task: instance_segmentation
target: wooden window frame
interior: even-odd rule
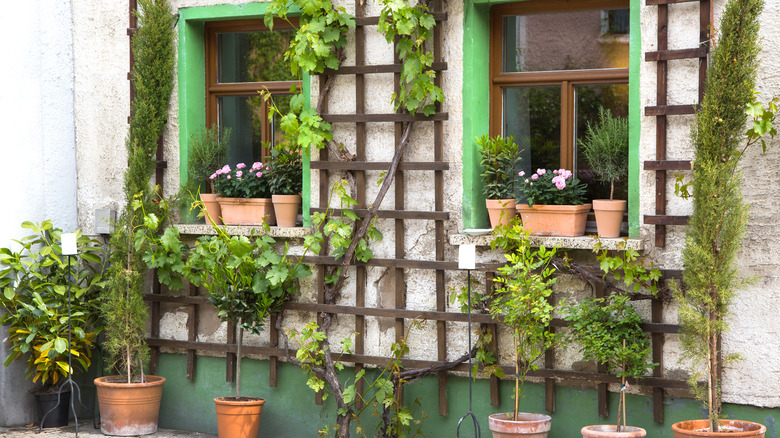
[[[561,86],[561,108],[560,161],[561,167],[574,170],[574,134],[575,104],[574,87],[580,85],[617,85],[629,83],[629,68],[609,68],[599,69],[532,72],[503,72],[503,17],[511,15],[527,15],[545,13],[606,9],[630,8],[629,0],[583,0],[575,2],[568,0],[531,0],[522,2],[496,5],[491,8],[490,25],[490,57],[489,74],[491,79],[490,88],[490,136],[503,135],[503,88],[526,86]]]
[[[249,19],[245,20],[215,21],[205,23],[204,28],[205,66],[206,126],[219,125],[219,97],[252,95],[267,88],[274,95],[287,95],[293,84],[298,90],[302,90],[302,81],[277,81],[220,83],[218,75],[218,51],[217,34],[224,33],[253,32],[270,30],[264,23],[262,19]],[[264,117],[261,126],[261,140],[263,143],[272,141],[272,127],[268,117]],[[290,22],[274,19],[274,30],[287,30],[296,28],[299,20],[295,17],[289,17]],[[268,114],[268,106],[264,101],[261,108],[264,114]],[[262,150],[262,156],[266,156],[268,151]]]

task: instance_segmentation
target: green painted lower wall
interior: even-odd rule
[[[299,368],[286,364],[279,366],[279,385],[274,388],[268,386],[268,361],[244,360],[242,364],[242,395],[260,396],[266,399],[262,417],[259,436],[281,438],[316,437],[318,428],[335,422],[335,406],[329,399],[322,407],[314,404],[314,395],[305,384],[305,376]],[[214,397],[233,394],[234,386],[225,382],[225,362],[223,358],[202,357],[197,359],[194,380],[185,379],[186,356],[167,354],[160,357],[158,373],[166,378],[160,417],[160,427],[212,433],[216,433],[216,418],[213,401]],[[418,398],[426,418],[423,423],[424,436],[431,438],[455,437],[458,420],[469,410],[468,395],[468,378],[449,376],[447,396],[449,415],[445,417],[438,415],[438,393],[436,377],[425,378],[406,387],[406,404],[410,405]],[[554,413],[550,438],[580,438],[579,430],[583,425],[615,422],[614,417],[603,421],[597,414],[597,396],[595,390],[559,386],[556,393],[557,409]],[[648,437],[672,437],[670,425],[678,421],[703,417],[698,402],[686,399],[667,399],[665,406],[666,424],[654,424],[651,397],[629,395],[627,399],[629,424],[646,428]],[[481,425],[482,436],[490,437],[486,419],[490,413],[511,411],[513,403],[511,381],[502,382],[500,389],[502,404],[499,408],[490,407],[488,381],[478,380],[473,383],[473,411]],[[767,438],[776,438],[776,418],[780,418],[780,409],[762,409],[748,406],[728,405],[724,407],[725,416],[759,422],[767,425]],[[542,385],[527,384],[521,410],[544,413],[544,394]],[[372,437],[376,421],[368,408],[361,419],[367,435]],[[466,419],[462,428],[460,437],[472,437],[471,421]],[[610,401],[610,412],[616,411],[617,397],[612,395]]]

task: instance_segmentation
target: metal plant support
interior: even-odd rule
[[[472,410],[472,359],[471,355],[472,345],[472,331],[471,312],[472,308],[471,299],[471,281],[470,274],[471,270],[475,269],[475,244],[464,244],[459,247],[459,269],[465,269],[467,272],[467,296],[468,318],[468,348],[469,356],[468,360],[469,380],[469,409],[467,413],[459,419],[456,431],[456,438],[460,438],[460,428],[464,420],[468,417],[472,418],[474,429],[474,437],[481,438],[481,429],[478,421]]]
[[[36,433],[41,433],[46,417],[60,405],[63,388],[68,385],[70,389],[70,408],[73,412],[75,424],[75,437],[78,438],[78,417],[75,409],[74,400],[77,396],[79,404],[86,409],[81,400],[80,386],[72,379],[71,328],[71,256],[78,254],[76,233],[67,233],[62,235],[61,250],[62,255],[67,257],[68,269],[68,367],[68,378],[60,386],[58,390],[57,404],[44,414],[40,422],[39,429]]]

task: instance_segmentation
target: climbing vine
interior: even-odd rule
[[[300,24],[285,56],[290,63],[293,74],[325,74],[326,79],[320,88],[316,106],[308,107],[302,94],[295,95],[290,102],[290,112],[282,113],[275,106],[272,112],[281,117],[280,126],[289,140],[297,143],[309,155],[313,149],[327,148],[339,161],[354,161],[356,156],[342,144],[334,141],[330,124],[323,120],[322,115],[335,75],[327,75],[328,70],[337,70],[345,58],[344,51],[349,33],[355,26],[355,18],[329,0],[271,0],[265,19],[266,25],[272,29],[274,17],[284,19],[295,9]],[[339,264],[324,267],[326,281],[323,301],[334,304],[345,282],[349,266],[358,261],[365,262],[374,256],[369,244],[383,237],[376,226],[377,214],[386,194],[391,186],[399,163],[409,142],[414,122],[409,121],[404,124],[391,164],[380,180],[378,193],[364,217],[359,217],[353,210],[357,205],[357,191],[354,173],[347,171],[344,178],[333,185],[330,198],[338,198],[342,208],[313,215],[314,234],[305,239],[306,248],[318,253],[327,248]],[[426,48],[426,42],[431,38],[435,20],[425,4],[413,4],[405,0],[381,0],[382,8],[378,28],[389,43],[395,43],[395,50],[402,64],[400,90],[390,97],[397,112],[412,114],[420,112],[427,116],[435,114],[437,104],[443,102],[443,92],[435,84],[436,72],[432,69],[434,57]],[[336,428],[340,437],[349,437],[350,422],[360,415],[351,408],[356,396],[352,385],[345,385],[338,378],[339,365],[332,359],[330,341],[327,335],[333,315],[323,313],[320,325],[308,326],[303,344],[312,356],[293,361],[312,371],[311,361],[316,360],[317,372],[323,377],[313,381],[317,389],[322,389],[326,381],[339,407]],[[384,414],[383,436],[398,436],[401,430]],[[402,348],[394,352],[394,361],[399,361],[406,351]],[[396,379],[391,387],[395,394],[404,380]],[[264,93],[266,99],[271,102],[269,93]],[[465,357],[450,366],[464,362]],[[396,419],[406,415],[395,414]]]

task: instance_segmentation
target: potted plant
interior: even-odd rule
[[[630,297],[626,295],[615,294],[600,298],[590,298],[575,306],[570,306],[564,311],[565,319],[569,321],[570,337],[579,344],[585,360],[592,360],[605,364],[609,373],[621,378],[621,386],[618,407],[617,425],[596,425],[583,427],[581,433],[584,438],[640,438],[646,436],[646,431],[638,427],[626,426],[626,415],[625,391],[627,387],[626,378],[639,378],[643,376],[657,364],[648,361],[650,350],[650,341],[641,326],[643,321],[629,303]]]
[[[196,240],[193,249],[182,243],[177,229],[171,225],[161,232],[161,222],[156,215],[147,215],[145,222],[147,228],[145,236],[138,239],[149,241],[143,260],[150,266],[158,269],[160,281],[175,290],[182,286],[181,277],[186,278],[194,284],[205,288],[221,319],[238,327],[236,378],[236,395],[215,398],[219,436],[225,438],[256,438],[265,399],[241,395],[241,367],[244,331],[255,334],[261,333],[266,319],[270,314],[279,310],[281,306],[297,289],[295,280],[310,275],[310,269],[299,259],[294,263],[288,255],[288,247],[285,243],[283,254],[279,254],[273,249],[274,239],[265,235],[239,236],[229,235],[223,227],[214,227],[216,235],[202,236]]]
[[[748,218],[748,207],[743,199],[740,161],[746,148],[758,141],[764,132],[774,133],[771,122],[777,109],[771,104],[771,115],[761,111],[761,104],[754,104],[753,92],[759,58],[759,20],[765,3],[761,0],[730,0],[725,5],[718,34],[718,42],[711,51],[703,102],[696,114],[691,134],[695,152],[692,180],[693,211],[688,223],[685,246],[682,253],[684,265],[682,287],[676,290],[674,296],[679,305],[679,319],[682,327],[681,340],[685,355],[692,365],[689,383],[696,397],[701,400],[708,413],[708,419],[678,422],[672,426],[675,437],[709,436],[734,436],[734,431],[741,431],[739,436],[764,436],[766,428],[758,423],[720,419],[722,402],[721,359],[720,340],[727,327],[731,304],[738,290],[749,281],[739,275],[737,261]],[[755,116],[757,112],[762,113],[745,138],[746,108]],[[735,359],[727,356],[724,361]]]
[[[212,222],[217,225],[221,224],[221,212],[212,181],[209,177],[213,174],[213,170],[225,161],[231,134],[231,128],[219,129],[215,124],[211,128],[199,130],[191,136],[187,167],[188,176],[187,185],[183,191],[194,194],[198,193],[205,206],[207,215],[207,223]]]
[[[271,166],[256,161],[250,168],[244,163],[239,163],[233,168],[227,164],[217,170],[209,177],[213,184],[218,195],[217,200],[220,205],[223,222],[227,225],[259,225],[264,222],[270,225],[275,225],[275,217],[272,205],[268,173]]]
[[[286,140],[271,148],[271,154],[269,176],[269,184],[272,195],[273,206],[278,226],[283,227],[292,227],[296,225],[298,212],[301,201],[302,179],[302,151],[296,142]]]
[[[29,378],[43,386],[33,393],[40,422],[47,413],[57,405],[57,410],[46,416],[43,427],[65,426],[68,421],[70,386],[59,388],[60,383],[76,372],[76,366],[84,372],[88,369],[95,338],[101,329],[98,313],[98,297],[103,281],[103,268],[102,249],[97,241],[84,236],[77,237],[82,251],[75,256],[63,256],[60,243],[62,230],[54,227],[51,219],[41,223],[23,222],[22,227],[33,233],[15,242],[21,249],[0,248],[0,308],[4,311],[0,317],[0,325],[8,326],[9,354],[4,363],[5,367],[17,359],[25,358]],[[69,305],[72,314],[68,319]]]
[[[486,197],[486,203],[492,228],[499,224],[508,224],[515,215],[514,175],[516,167],[521,159],[518,148],[512,136],[505,138],[500,136],[492,137],[485,135],[476,139],[479,150],[481,171],[480,175],[483,185],[483,192]]]
[[[610,198],[606,200],[593,200],[593,207],[596,218],[597,228],[599,237],[614,238],[619,236],[627,201],[614,199],[615,182],[627,176],[628,170],[628,121],[624,118],[613,118],[610,110],[599,107],[599,120],[597,124],[588,123],[586,137],[579,142],[584,156],[599,181],[610,184]]]
[[[489,416],[489,427],[495,438],[502,438],[528,436],[535,438],[545,438],[551,426],[551,417],[547,415],[519,412],[519,406],[526,377],[529,371],[538,368],[534,364],[555,341],[555,335],[548,329],[553,316],[554,307],[548,299],[552,293],[552,286],[556,280],[552,275],[554,270],[550,263],[555,254],[555,249],[547,249],[543,246],[533,250],[528,239],[529,233],[515,220],[509,224],[499,226],[493,231],[497,238],[490,244],[493,249],[500,248],[505,251],[506,265],[498,269],[499,275],[494,279],[497,289],[487,303],[487,308],[494,319],[502,319],[503,323],[511,330],[514,342],[515,364],[514,412],[493,414]]]
[[[551,170],[543,169],[538,170],[528,177],[523,170],[517,174],[524,179],[521,188],[527,203],[517,205],[517,210],[521,215],[524,227],[530,230],[533,235],[552,236],[580,236],[584,234],[587,216],[592,204],[584,204],[586,186],[575,177],[570,170],[563,169]]]

